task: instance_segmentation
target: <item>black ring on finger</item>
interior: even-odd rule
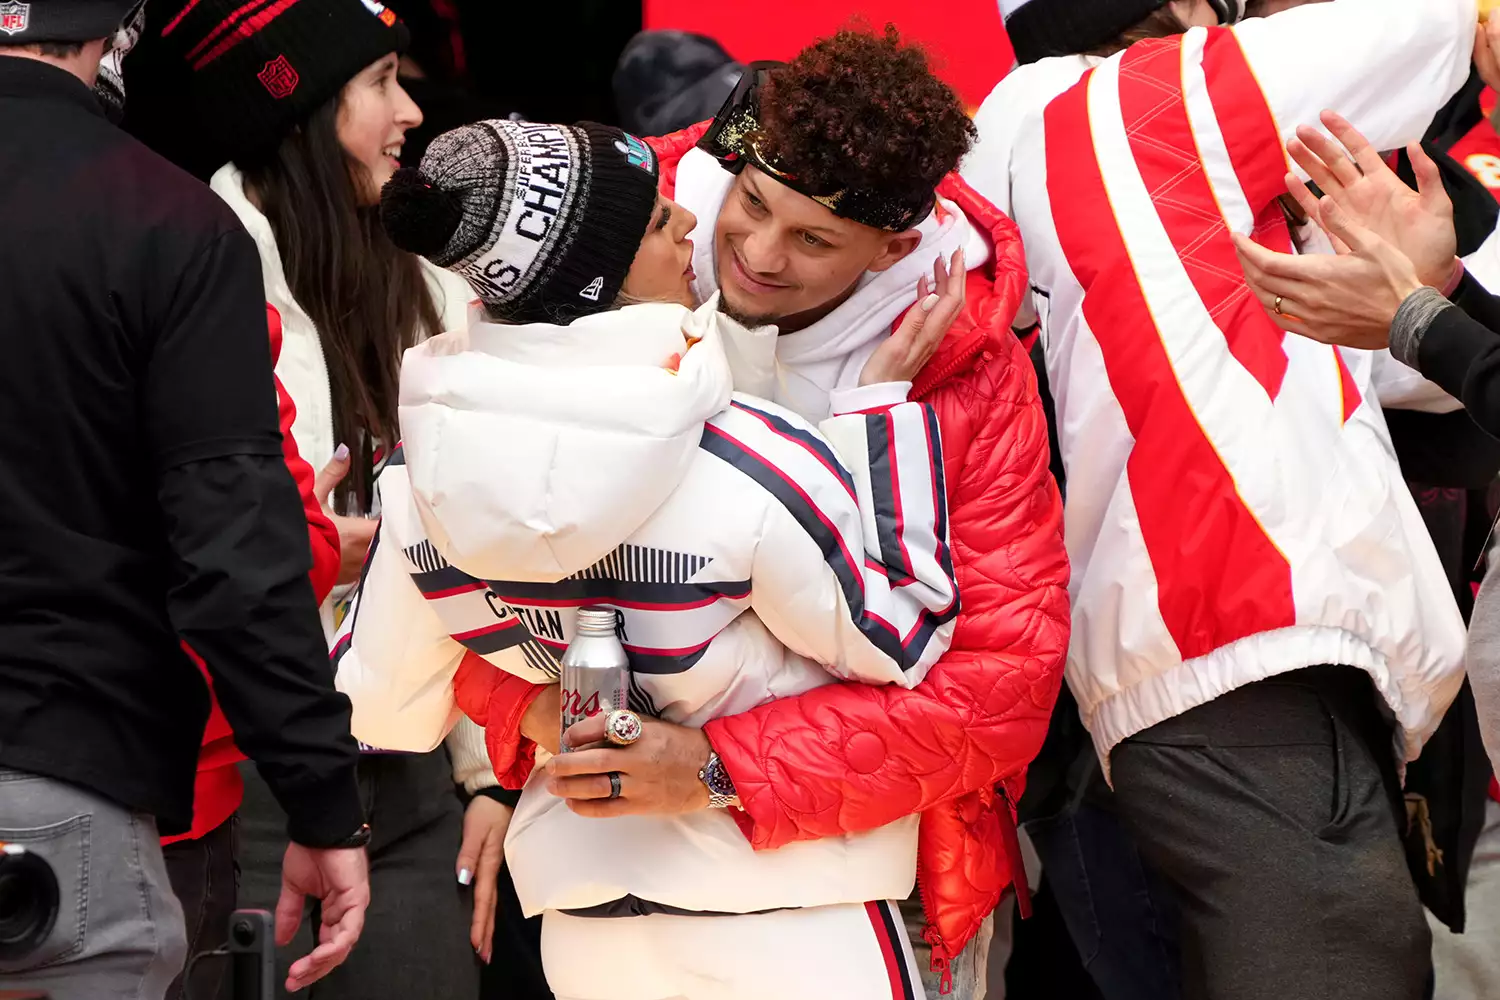
[[[621,781],[621,774],[617,771],[610,771],[608,775],[611,790],[608,798],[612,800],[620,798],[622,790]]]

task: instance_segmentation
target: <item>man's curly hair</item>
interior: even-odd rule
[[[971,148],[977,132],[954,91],[933,74],[926,54],[919,46],[903,44],[896,27],[887,25],[883,34],[846,29],[803,50],[792,62],[772,73],[760,96],[760,125],[779,166],[796,175],[800,186],[827,192],[849,188],[918,199],[933,190]]]

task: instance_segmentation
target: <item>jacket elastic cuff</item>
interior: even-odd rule
[[[912,388],[911,381],[878,383],[847,389],[835,389],[830,394],[830,412],[835,416],[872,411],[887,408],[907,401]]]
[[[1453,306],[1437,289],[1423,287],[1406,298],[1398,309],[1391,323],[1389,339],[1391,353],[1399,361],[1416,370],[1420,370],[1419,355],[1422,340],[1433,321],[1442,310]]]
[[[333,847],[348,839],[366,821],[360,798],[355,769],[351,767],[332,778],[292,789],[273,789],[280,804],[288,816],[287,831],[290,840],[302,846],[315,849]]]

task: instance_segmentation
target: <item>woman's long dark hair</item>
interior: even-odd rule
[[[346,153],[336,134],[340,100],[336,97],[319,109],[265,160],[242,164],[247,184],[273,229],[291,294],[316,326],[326,360],[330,382],[335,440],[350,446],[352,469],[338,490],[336,509],[348,515],[369,511],[373,492],[373,449],[376,439],[388,451],[399,441],[397,407],[400,360],[404,351],[423,337],[441,332],[441,319],[430,294],[418,258],[395,247],[379,222],[378,207],[362,205],[358,187],[365,183],[366,169]]]

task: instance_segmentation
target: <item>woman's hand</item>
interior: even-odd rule
[[[473,886],[473,911],[470,934],[472,948],[487,965],[491,961],[498,895],[498,879],[503,859],[504,842],[513,813],[509,806],[480,794],[470,801],[464,816],[462,841],[457,860],[457,878],[460,884]]]
[[[1407,147],[1420,190],[1414,191],[1396,176],[1376,149],[1342,117],[1331,111],[1324,111],[1322,121],[1339,142],[1333,142],[1319,130],[1304,126],[1298,130],[1298,138],[1288,143],[1288,152],[1325,194],[1340,207],[1350,221],[1388,242],[1413,262],[1421,282],[1441,290],[1449,283],[1457,268],[1453,206],[1445,190],[1438,168],[1416,142]],[[1293,173],[1286,177],[1287,188],[1307,215],[1322,225],[1320,203],[1305,183]],[[1329,232],[1339,253],[1351,252],[1346,242]]]
[[[967,272],[962,248],[954,253],[950,267],[939,257],[934,266],[932,283],[924,275],[918,282],[916,305],[908,311],[901,325],[891,337],[877,349],[866,364],[859,381],[860,386],[892,382],[911,382],[928,362],[962,310],[966,301]]]
[[[341,558],[337,583],[341,585],[357,582],[370,546],[380,523],[370,518],[345,517],[335,513],[330,506],[331,493],[350,470],[350,453],[347,446],[340,444],[328,464],[316,475],[314,483],[314,496],[339,533]]]
[[[554,755],[558,754],[561,731],[560,684],[554,683],[546,687],[530,704],[523,715],[520,734]]]
[[[642,736],[627,748],[598,743],[604,739],[606,715],[601,713],[572,726],[564,736],[570,747],[588,747],[554,757],[544,767],[550,793],[566,800],[568,807],[578,815],[597,818],[636,814],[675,815],[703,810],[709,806],[709,789],[698,776],[713,749],[702,731],[644,717]],[[620,772],[621,797],[611,799],[610,772]]]
[[[1405,298],[1424,287],[1413,264],[1401,251],[1371,231],[1353,222],[1332,198],[1326,198],[1319,204],[1323,224],[1349,251],[1338,256],[1281,254],[1271,251],[1238,234],[1233,237],[1250,288],[1279,327],[1325,343],[1367,349],[1388,347],[1390,325]]]
[[[1476,34],[1473,61],[1483,81],[1491,88],[1500,90],[1500,17],[1491,15],[1479,28]]]

